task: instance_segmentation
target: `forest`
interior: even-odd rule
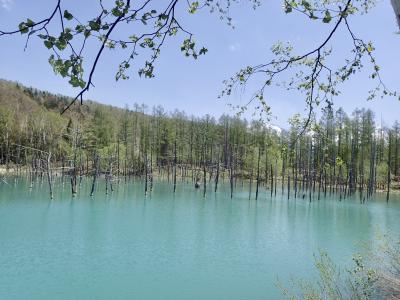
[[[223,115],[218,119],[209,115],[201,117],[189,116],[180,111],[169,113],[159,106],[151,108],[137,104],[123,109],[87,101],[82,106],[78,104],[64,114],[59,113],[71,99],[14,83],[2,80],[0,86],[0,163],[3,173],[26,173],[32,180],[38,176],[47,178],[52,198],[52,181],[57,177],[70,182],[72,195],[77,194],[80,180],[86,176],[93,179],[91,195],[95,194],[95,181],[102,176],[106,179],[107,192],[112,191],[114,182],[121,179],[140,178],[145,182],[145,194],[151,192],[155,178],[164,178],[171,182],[171,190],[175,192],[177,180],[192,182],[196,188],[201,188],[205,197],[207,189],[217,191],[219,181],[227,181],[230,185],[230,197],[234,194],[237,183],[247,181],[249,185],[249,198],[259,199],[261,190],[272,196],[278,193],[287,194],[288,199],[302,197],[311,201],[332,193],[338,193],[341,199],[356,193],[362,204],[376,191],[384,191],[388,201],[392,191],[399,188],[400,178],[400,123],[396,121],[393,126],[387,127],[381,119],[378,123],[372,111],[358,108],[349,116],[340,108],[326,107],[319,119],[314,118],[304,134],[300,134],[303,130],[301,117],[297,115],[290,119],[288,129],[282,129],[256,121],[249,121],[236,116]]]

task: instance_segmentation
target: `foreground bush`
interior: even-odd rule
[[[381,235],[377,239],[377,245],[369,246],[364,257],[359,254],[354,256],[351,268],[343,270],[338,266],[334,264],[332,260],[326,252],[321,252],[314,256],[314,262],[317,272],[317,276],[315,280],[309,280],[301,279],[293,280],[290,287],[286,287],[279,283],[278,285],[285,297],[291,300],[347,300],[400,299],[400,239],[394,239],[392,234]]]

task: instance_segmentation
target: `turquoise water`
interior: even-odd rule
[[[217,195],[210,191],[204,200],[201,190],[194,190],[192,186],[179,183],[176,194],[172,194],[172,185],[166,182],[156,182],[152,194],[144,198],[143,183],[120,183],[113,194],[106,196],[104,182],[100,181],[95,197],[89,198],[90,183],[83,181],[80,193],[77,198],[71,198],[69,184],[55,183],[55,200],[49,200],[46,183],[36,183],[30,191],[28,181],[8,179],[8,184],[0,181],[0,299],[167,299],[230,299],[282,299],[281,293],[276,286],[277,278],[284,283],[291,277],[310,278],[313,274],[313,254],[320,249],[328,250],[334,261],[345,266],[350,260],[353,253],[359,250],[361,242],[374,243],[375,230],[400,232],[400,199],[392,198],[388,205],[380,195],[363,206],[354,198],[340,202],[334,199],[323,199],[310,203],[304,199],[289,200],[279,195],[271,200],[263,190],[258,201],[248,199],[248,187],[238,188],[233,199],[229,199],[229,185],[222,185]]]

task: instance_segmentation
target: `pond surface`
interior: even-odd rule
[[[313,255],[320,249],[327,250],[337,264],[346,265],[360,248],[360,242],[373,243],[377,230],[400,232],[400,199],[393,196],[388,205],[380,194],[362,206],[357,199],[338,200],[329,198],[309,202],[300,198],[288,200],[279,194],[272,198],[263,189],[258,201],[248,199],[248,188],[238,186],[233,199],[229,199],[229,185],[222,185],[217,194],[209,191],[204,199],[200,190],[195,190],[191,184],[179,183],[176,194],[172,194],[172,184],[165,182],[156,182],[152,194],[144,198],[143,183],[121,181],[112,195],[105,196],[104,182],[100,181],[95,197],[89,198],[90,182],[83,180],[79,196],[71,199],[69,183],[55,182],[55,200],[49,201],[47,183],[36,183],[31,191],[27,180],[7,178],[7,183],[0,182],[0,299],[30,299],[34,300],[61,299],[205,299],[209,300],[282,299],[280,290],[276,287],[277,279],[285,283],[290,278],[309,278],[314,274]]]

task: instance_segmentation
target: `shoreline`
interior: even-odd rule
[[[20,167],[18,170],[14,166],[10,166],[8,169],[4,166],[0,166],[0,176],[3,176],[4,178],[16,176],[23,177],[29,175],[29,168],[25,166]],[[400,194],[400,188],[391,188],[390,191],[391,194]],[[53,175],[54,178],[59,178],[62,176],[61,172],[54,172]],[[387,190],[381,189],[376,189],[375,193],[387,193]],[[164,176],[160,176],[156,173],[153,177],[157,179],[164,178]],[[243,178],[238,177],[238,179],[243,181],[250,182],[250,179],[246,178],[242,179]],[[81,177],[91,178],[91,175],[84,175]],[[141,176],[131,175],[130,177],[136,177],[136,178],[145,176],[146,175]],[[276,180],[279,182],[282,182],[282,178],[278,177]],[[98,177],[103,178],[106,174],[102,173]],[[257,183],[253,178],[253,186]],[[223,182],[229,182],[229,180],[220,180]],[[125,178],[122,174],[119,178]],[[67,177],[70,175],[66,174],[64,175]],[[368,190],[365,187],[364,191]],[[356,192],[358,194],[358,187]],[[260,186],[264,186],[262,183]],[[330,187],[329,185],[326,187]],[[209,185],[210,183],[206,184]],[[1,179],[0,182],[1,184]]]

